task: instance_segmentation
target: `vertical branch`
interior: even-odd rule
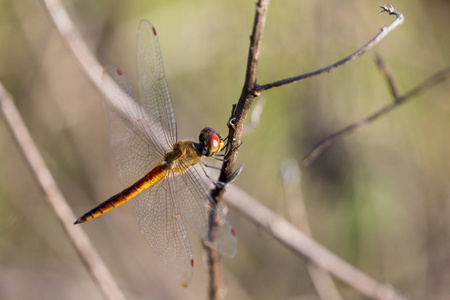
[[[227,183],[230,178],[237,158],[238,148],[239,148],[245,120],[253,101],[259,94],[255,92],[257,68],[260,50],[261,42],[265,25],[269,0],[259,0],[256,6],[256,11],[250,42],[245,80],[243,87],[238,103],[231,116],[228,122],[229,131],[228,138],[228,145],[224,163],[219,177],[219,181]],[[209,275],[210,280],[209,285],[209,299],[214,300],[223,298],[222,285],[220,255],[216,251],[207,248]],[[224,192],[224,187],[217,187],[211,191],[211,196],[219,206]],[[213,237],[217,222],[217,214],[213,211],[210,217],[209,237]]]
[[[0,83],[0,108],[15,139],[20,148],[21,152],[24,156],[38,182],[45,193],[47,201],[57,216],[74,247],[88,271],[91,277],[98,287],[100,291],[106,299],[117,300],[123,300],[125,298],[121,291],[88,238],[82,229],[74,227],[72,222],[76,218],[51,174],[33,140],[24,122],[11,97]]]
[[[216,300],[223,299],[225,295],[222,280],[222,271],[220,259],[221,258],[219,252],[215,251],[210,248],[206,247],[207,261],[208,265],[209,283],[208,295],[210,300]]]
[[[269,0],[260,0],[257,4],[252,34],[250,37],[250,42],[245,80],[239,100],[227,124],[229,129],[228,140],[228,145],[227,152],[225,156],[225,160],[219,177],[219,181],[227,183],[233,171],[235,163],[237,159],[238,149],[241,143],[241,137],[243,130],[245,120],[254,99],[259,96],[259,92],[255,92],[256,84],[256,76],[262,37],[265,25]],[[219,203],[224,191],[224,187],[216,187],[211,193],[214,199]]]
[[[247,65],[246,76],[243,89],[243,93],[253,93],[254,88],[256,84],[256,76],[259,57],[261,42],[266,20],[267,11],[269,3],[269,0],[260,0],[256,6],[256,11],[252,33],[250,40],[251,40],[249,50]]]

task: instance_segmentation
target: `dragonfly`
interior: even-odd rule
[[[139,24],[137,50],[137,64],[140,100],[135,97],[130,86],[121,70],[111,65],[105,66],[102,78],[103,97],[110,130],[110,139],[119,179],[125,189],[111,197],[76,220],[75,224],[85,223],[130,200],[133,204],[134,211],[142,234],[176,280],[184,287],[188,286],[193,276],[194,262],[191,245],[185,226],[186,222],[204,241],[206,245],[228,257],[233,257],[236,251],[237,243],[236,233],[228,221],[224,210],[219,208],[211,198],[198,172],[194,166],[202,162],[202,157],[212,157],[224,148],[225,143],[220,134],[207,126],[200,133],[198,142],[187,140],[179,141],[177,137],[177,125],[165,75],[159,43],[156,31],[152,24],[144,20]],[[216,216],[214,239],[209,230],[211,214]]]

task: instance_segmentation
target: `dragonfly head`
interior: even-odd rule
[[[201,132],[199,136],[199,141],[197,149],[198,149],[202,156],[213,156],[219,152],[221,151],[224,146],[224,142],[220,134],[219,134],[214,130],[212,128],[206,127]]]

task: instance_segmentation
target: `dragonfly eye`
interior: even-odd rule
[[[199,141],[202,146],[203,146],[202,151],[202,155],[207,156],[212,156],[216,154],[217,152],[221,151],[224,146],[224,142],[222,138],[216,131],[211,128],[205,127],[201,132],[199,136]]]

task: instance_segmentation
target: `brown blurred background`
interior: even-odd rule
[[[360,131],[332,146],[310,166],[302,169],[301,188],[314,237],[333,252],[379,281],[389,283],[413,299],[447,299],[450,292],[450,81],[446,81]],[[246,166],[235,184],[281,215],[287,217],[288,208],[279,169],[287,157],[298,161],[322,138],[390,103],[391,97],[384,79],[373,60],[375,52],[382,56],[394,75],[402,94],[450,63],[450,1],[428,1],[410,0],[391,3],[405,16],[405,22],[369,53],[332,73],[262,93],[266,100],[259,127],[244,138],[238,161]],[[132,85],[136,87],[136,33],[140,19],[149,19],[158,30],[167,77],[178,122],[179,137],[196,137],[202,127],[210,126],[224,133],[232,104],[237,101],[243,83],[250,33],[254,15],[254,1],[233,0],[155,1],[64,1],[64,5],[101,64],[114,63],[124,71]],[[55,29],[42,3],[29,0],[0,0],[0,80],[13,96],[37,144],[73,210],[78,216],[120,190],[111,151],[101,94],[89,81],[72,54]],[[0,122],[0,299],[100,299],[99,295],[26,165],[4,122]],[[378,16],[380,1],[308,1],[289,0],[271,2],[262,46],[258,82],[265,83],[314,70],[339,60],[364,44],[395,17],[384,14]],[[206,299],[207,277],[201,262],[202,250],[199,236],[190,234],[197,262],[193,282],[187,290],[179,287],[140,234],[130,205],[126,205],[83,226],[129,299]],[[223,259],[229,299],[318,299],[307,273],[304,260],[293,254],[232,209],[228,216],[239,234],[238,252],[234,259]],[[344,299],[364,299],[360,295],[343,284],[337,283]]]

